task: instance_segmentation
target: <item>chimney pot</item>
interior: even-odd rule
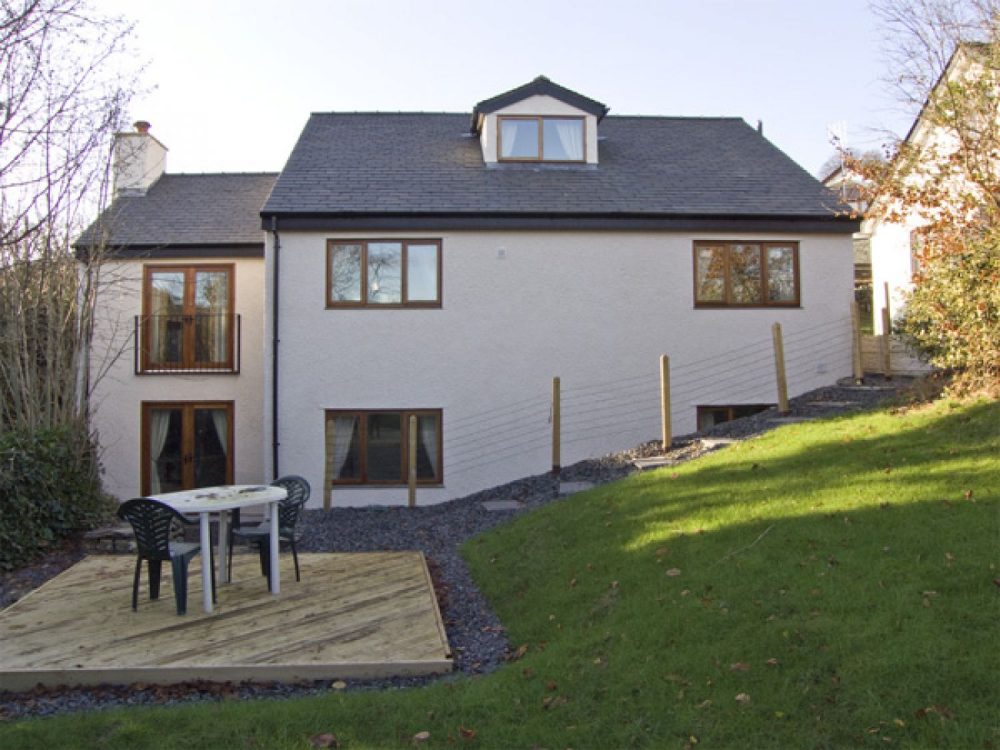
[[[150,129],[151,125],[148,121],[142,120],[134,122],[134,126],[137,132],[144,135],[147,134]]]

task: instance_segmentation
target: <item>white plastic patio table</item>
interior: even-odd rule
[[[210,518],[212,513],[220,513],[219,534],[219,583],[228,582],[227,558],[228,554],[228,523],[230,510],[256,505],[266,504],[269,510],[270,544],[271,594],[280,593],[279,543],[279,530],[278,510],[280,501],[287,497],[287,491],[282,487],[254,485],[226,485],[149,496],[172,507],[182,513],[198,513],[200,518],[200,542],[203,559],[202,569],[203,601],[204,612],[213,612],[211,566],[204,563],[207,551],[211,549]]]

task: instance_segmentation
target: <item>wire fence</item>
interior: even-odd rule
[[[448,477],[459,477],[512,462],[538,461],[539,473],[550,467],[540,459],[555,440],[560,447],[553,452],[553,464],[559,465],[561,447],[583,445],[614,447],[626,438],[639,441],[659,438],[662,427],[662,399],[659,363],[653,360],[645,372],[588,381],[561,381],[558,409],[547,392],[465,415],[446,423],[449,449],[446,462]],[[668,391],[671,423],[690,424],[691,405],[717,406],[775,402],[781,378],[777,377],[775,350],[770,330],[762,330],[760,334],[740,345],[702,357],[671,358]],[[844,364],[844,358],[850,356],[853,333],[850,316],[783,331],[784,367],[782,376],[794,393],[801,389],[800,384],[810,384]]]

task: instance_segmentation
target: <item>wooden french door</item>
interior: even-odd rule
[[[233,483],[234,409],[233,402],[142,402],[142,461],[141,479],[143,495],[149,495]]]

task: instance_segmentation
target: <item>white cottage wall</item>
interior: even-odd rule
[[[444,486],[419,488],[418,504],[436,503],[551,468],[548,400],[553,376],[561,376],[563,394],[563,466],[659,437],[658,359],[663,352],[672,358],[674,434],[695,431],[696,405],[776,402],[770,326],[783,324],[791,394],[828,384],[851,372],[849,307],[853,283],[851,236],[761,234],[756,239],[800,241],[800,309],[694,309],[692,244],[695,239],[755,239],[752,235],[656,233],[490,232],[323,234],[281,232],[280,284],[279,471],[304,475],[313,486],[312,507],[323,503],[324,413],[327,409],[442,408]],[[331,238],[437,237],[443,241],[442,309],[325,309],[326,242]],[[334,487],[331,500],[335,506],[406,503],[406,488]],[[265,435],[270,439],[270,384],[266,384]],[[274,259],[269,235],[269,273]]]
[[[260,259],[200,258],[187,260],[156,260],[111,262],[103,265],[91,365],[91,378],[93,383],[92,422],[98,436],[104,473],[102,478],[105,491],[121,500],[139,495],[141,491],[141,405],[143,401],[234,401],[234,469],[236,483],[257,483],[267,478],[262,461],[263,379],[263,305],[264,262]],[[135,375],[134,320],[142,311],[143,266],[147,264],[182,266],[196,264],[233,264],[235,268],[235,313],[241,316],[241,365],[239,374],[171,374]]]

